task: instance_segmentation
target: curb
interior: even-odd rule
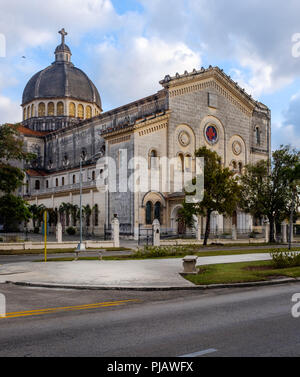
[[[19,282],[5,281],[4,284],[11,284],[19,286],[23,286],[45,288],[75,289],[80,290],[101,290],[124,291],[167,291],[202,290],[234,288],[244,288],[264,286],[280,285],[290,283],[295,283],[300,282],[300,278],[286,278],[284,279],[279,279],[267,281],[251,282],[246,283],[224,284],[217,284],[196,286],[184,287],[126,287],[118,286],[114,287],[106,286],[86,286],[62,284],[41,283]]]

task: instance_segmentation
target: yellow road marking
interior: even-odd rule
[[[40,315],[45,314],[49,314],[60,311],[82,310],[86,309],[90,309],[106,307],[117,306],[132,302],[139,302],[139,300],[124,300],[122,301],[106,302],[91,304],[64,307],[50,308],[26,311],[15,312],[7,313],[5,317],[0,317],[0,319],[11,318],[21,317],[26,316]]]

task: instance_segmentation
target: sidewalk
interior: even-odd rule
[[[152,259],[149,260],[107,261],[85,261],[63,262],[50,262],[46,263],[26,262],[7,264],[0,267],[0,283],[10,282],[19,283],[58,285],[68,287],[72,286],[77,287],[95,288],[100,287],[109,289],[128,288],[154,289],[161,288],[177,288],[192,287],[195,285],[181,277],[180,272],[182,272],[182,259]],[[198,265],[220,264],[225,263],[253,261],[267,260],[271,259],[270,254],[246,254],[242,255],[205,257],[198,259]]]

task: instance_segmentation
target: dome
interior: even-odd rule
[[[102,108],[100,95],[96,87],[83,71],[77,68],[73,64],[66,62],[55,62],[50,66],[34,75],[29,81],[26,86],[23,93],[22,104],[23,105],[37,99],[45,99],[49,98],[53,99],[58,98],[63,98],[67,97],[87,102],[96,103],[100,109]]]
[[[97,89],[93,83],[83,71],[77,68],[70,62],[71,56],[71,49],[64,43],[64,39],[67,34],[63,29],[59,32],[62,36],[62,43],[56,48],[55,53],[56,59],[54,63],[48,67],[34,75],[27,84],[23,92],[22,105],[24,105],[34,100],[39,99],[71,98],[77,100],[96,104],[102,110],[101,98]]]

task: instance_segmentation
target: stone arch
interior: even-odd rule
[[[189,153],[193,154],[196,149],[196,136],[194,131],[192,127],[185,123],[181,123],[176,126],[174,134],[174,136],[175,156],[179,151],[185,153],[189,152]]]
[[[147,193],[146,193],[143,198],[142,201],[142,205],[144,208],[146,204],[149,200],[150,201],[154,204],[158,201],[160,201],[163,205],[164,209],[166,206],[166,200],[164,196],[159,192],[155,192],[151,191]]]
[[[247,163],[247,154],[248,156],[247,150],[247,146],[245,141],[244,138],[237,134],[234,134],[230,139],[228,143],[227,149],[228,157],[228,161],[234,160],[239,161],[245,166]]]
[[[183,204],[178,204],[176,205],[175,205],[171,212],[171,219],[170,217],[171,222],[171,226],[172,230],[176,233],[183,233],[184,229],[183,228],[183,224],[180,224],[178,221],[178,211],[183,208],[182,205]]]

